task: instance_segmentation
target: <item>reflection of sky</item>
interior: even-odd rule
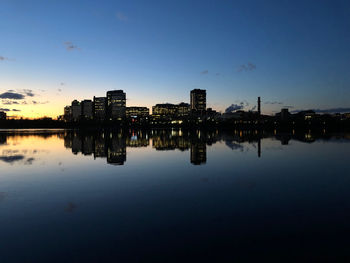
[[[18,154],[35,160],[28,166],[21,160],[11,163],[0,161],[0,221],[2,236],[9,250],[0,247],[1,256],[23,257],[41,254],[45,258],[56,254],[62,261],[71,255],[72,247],[79,250],[92,246],[86,253],[105,253],[104,249],[126,253],[131,252],[123,245],[141,249],[143,245],[149,252],[163,247],[163,243],[172,244],[174,249],[182,249],[179,241],[198,242],[205,247],[210,240],[220,237],[234,236],[238,242],[246,237],[254,239],[267,233],[273,241],[276,236],[282,238],[301,231],[321,232],[326,236],[335,229],[327,229],[328,224],[336,226],[336,230],[349,234],[343,219],[349,217],[346,207],[350,206],[348,157],[350,153],[349,143],[319,141],[309,144],[293,140],[287,145],[281,145],[280,141],[268,138],[261,141],[263,157],[257,158],[257,145],[246,142],[240,144],[245,150],[232,150],[223,140],[207,147],[207,164],[202,166],[195,166],[190,164],[190,151],[156,151],[151,144],[147,147],[127,147],[127,162],[122,166],[108,166],[103,158],[94,160],[93,156],[73,155],[70,149],[65,148],[62,139],[54,135],[46,138],[35,136],[15,136],[7,138],[7,144],[0,146],[1,155],[10,156]],[[209,238],[194,239],[202,234]],[[308,237],[311,243],[320,241]],[[11,253],[20,248],[22,253]],[[60,253],[63,248],[68,254]]]

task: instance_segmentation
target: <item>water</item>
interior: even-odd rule
[[[224,133],[216,131],[209,132],[161,131],[141,131],[93,133],[58,130],[26,130],[19,132],[2,130],[0,137],[0,262],[209,262],[241,262],[266,260],[284,262],[317,261],[333,261],[349,259],[348,250],[350,243],[350,163],[350,134],[263,134],[235,132]]]

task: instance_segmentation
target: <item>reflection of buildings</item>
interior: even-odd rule
[[[79,134],[74,134],[73,138],[72,139],[72,151],[75,155],[76,154],[80,152],[82,152],[82,143],[81,138],[77,135]]]
[[[245,143],[253,144],[253,147],[256,148],[258,157],[261,157],[262,149],[262,138],[266,138],[273,137],[281,141],[282,145],[287,145],[289,140],[293,139],[298,141],[311,143],[315,141],[317,137],[309,132],[300,134],[284,133],[275,133],[277,134],[255,131],[235,131],[228,133],[221,133],[217,131],[185,131],[181,130],[148,130],[110,131],[83,132],[73,131],[66,131],[64,134],[64,146],[71,149],[72,153],[76,154],[81,153],[84,155],[93,155],[94,158],[106,158],[107,163],[115,165],[122,165],[126,162],[127,156],[127,147],[148,147],[152,140],[152,147],[157,151],[178,150],[183,151],[190,150],[190,162],[195,165],[205,164],[207,160],[206,151],[207,145],[215,144],[218,141],[223,141],[231,150],[245,152]],[[6,136],[0,136],[0,144],[6,142]],[[325,139],[329,139],[328,135],[321,138]]]
[[[107,147],[105,138],[105,134],[104,133],[100,133],[96,135],[95,134],[94,147],[94,158],[106,158],[107,156]]]
[[[107,163],[115,165],[123,165],[126,160],[126,146],[125,137],[122,136],[122,134],[114,133],[110,133],[108,137],[108,141],[107,158]]]
[[[206,162],[206,143],[204,142],[197,142],[191,144],[191,163],[195,165],[205,164]]]
[[[7,136],[3,135],[0,134],[0,146],[2,144],[6,144],[7,142]]]
[[[93,136],[91,135],[87,135],[82,138],[82,153],[85,155],[92,155],[93,153]]]

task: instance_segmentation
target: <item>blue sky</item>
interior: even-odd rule
[[[314,108],[325,109],[342,107],[350,109],[350,1],[268,1],[235,1],[231,0],[211,1],[166,1],[77,1],[33,1],[1,0],[0,5],[0,94],[10,90],[18,92],[31,89],[35,96],[25,98],[26,104],[9,105],[9,100],[0,100],[0,108],[18,109],[23,116],[57,115],[62,113],[63,106],[75,99],[91,99],[94,95],[103,96],[107,90],[122,89],[127,92],[127,106],[141,105],[149,107],[157,103],[167,102],[176,103],[183,101],[189,102],[189,91],[194,88],[207,89],[208,106],[222,111],[230,105],[245,101],[247,111],[255,105],[257,96],[262,96],[264,113],[271,114],[287,106],[291,106],[293,110]]]

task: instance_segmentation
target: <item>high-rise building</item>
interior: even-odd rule
[[[72,113],[72,117],[73,121],[76,121],[80,119],[81,117],[82,112],[81,103],[79,101],[75,100],[74,100],[71,105]]]
[[[108,91],[107,94],[107,100],[108,118],[111,120],[122,120],[125,118],[126,114],[126,93],[123,92],[123,90],[116,90],[112,91]]]
[[[93,104],[91,100],[83,100],[81,103],[82,117],[86,119],[92,119],[93,117]]]
[[[1,111],[0,114],[0,120],[6,120],[7,116],[6,112]]]
[[[206,90],[196,89],[190,91],[190,98],[191,110],[197,113],[203,114],[206,110]]]
[[[107,97],[94,97],[94,104],[93,102],[94,110],[94,118],[97,120],[105,120],[106,116],[106,115]]]
[[[260,116],[261,112],[261,100],[259,96],[258,98],[258,113]]]

